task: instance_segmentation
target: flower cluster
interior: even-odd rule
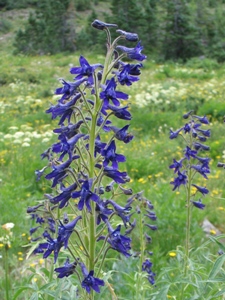
[[[182,184],[186,187],[190,197],[191,195],[190,201],[194,206],[200,209],[204,209],[205,206],[200,197],[197,201],[194,197],[200,193],[202,197],[209,193],[209,191],[206,187],[195,184],[193,182],[196,174],[200,174],[203,178],[208,179],[207,174],[211,173],[210,172],[210,167],[209,166],[210,158],[206,157],[202,157],[202,153],[209,151],[210,147],[203,143],[206,143],[208,137],[210,137],[211,133],[209,129],[202,129],[202,125],[209,124],[209,122],[206,116],[202,117],[194,115],[192,111],[191,111],[183,115],[183,118],[189,120],[184,126],[175,131],[170,130],[170,139],[174,139],[179,136],[183,137],[186,144],[184,151],[184,156],[179,160],[173,159],[173,164],[170,165],[170,168],[173,169],[176,176],[171,183],[173,186],[173,190],[179,189]],[[194,190],[194,194],[190,194],[191,188],[195,189]]]
[[[132,205],[140,206],[139,201],[145,202],[146,231],[155,230],[156,226],[148,223],[157,220],[151,202],[142,196],[142,193],[133,194],[132,190],[123,186],[130,181],[128,174],[119,166],[127,160],[124,155],[117,153],[116,141],[127,143],[132,142],[133,136],[129,131],[129,123],[120,128],[112,125],[112,119],[131,120],[131,115],[127,101],[129,96],[119,90],[119,86],[125,85],[129,86],[138,81],[142,64],[125,63],[122,59],[127,58],[138,61],[142,61],[147,57],[141,53],[143,48],[140,42],[133,48],[117,45],[121,39],[134,42],[138,41],[137,34],[116,30],[120,34],[112,43],[109,29],[118,26],[96,20],[91,24],[95,29],[104,30],[107,34],[107,53],[104,65],[100,64],[90,64],[85,57],[81,56],[79,60],[80,66],[72,67],[70,71],[75,77],[72,82],[62,80],[62,87],[58,88],[55,93],[59,96],[58,102],[50,107],[46,112],[52,115],[52,119],[59,119],[58,126],[53,131],[58,137],[58,141],[42,154],[42,158],[48,160],[47,166],[35,172],[38,180],[43,176],[51,182],[52,193],[44,195],[46,199],[37,205],[27,208],[36,226],[30,229],[33,241],[40,241],[33,253],[43,253],[43,258],[47,258],[54,253],[54,263],[58,260],[59,252],[64,248],[72,258],[73,262],[68,258],[63,266],[55,269],[59,278],[66,277],[76,273],[80,281],[80,285],[87,293],[100,292],[100,286],[104,286],[104,281],[98,278],[102,268],[107,252],[111,249],[127,257],[131,257],[131,239],[130,235],[136,224],[133,214],[138,213],[139,208],[133,209]],[[121,204],[127,196],[130,196],[123,207]],[[150,241],[151,237],[145,232],[146,239]],[[148,280],[153,284],[154,280]]]

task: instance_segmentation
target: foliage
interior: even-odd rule
[[[73,18],[69,12],[69,6],[70,2],[69,0],[61,1],[45,0],[40,2],[34,14],[30,14],[29,18],[24,30],[19,29],[16,35],[14,45],[16,49],[14,53],[35,54],[54,53],[62,51],[70,50],[70,51],[75,49],[74,42],[75,33],[72,24]]]

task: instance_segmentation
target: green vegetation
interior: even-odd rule
[[[185,202],[182,189],[174,193],[170,184],[174,174],[168,168],[174,157],[181,157],[182,146],[178,139],[176,145],[169,140],[169,128],[177,129],[182,122],[182,114],[192,109],[199,115],[207,115],[211,123],[212,137],[210,141],[211,172],[207,185],[211,193],[203,199],[206,206],[204,211],[193,210],[193,221],[191,229],[191,243],[193,247],[191,266],[196,272],[193,277],[203,273],[203,279],[207,279],[208,274],[217,258],[217,253],[221,246],[210,242],[201,227],[205,217],[223,233],[225,232],[224,215],[225,211],[224,170],[216,167],[218,161],[225,161],[224,129],[223,118],[225,111],[224,95],[225,91],[225,66],[217,62],[224,61],[222,40],[219,39],[224,33],[213,34],[219,44],[209,43],[203,53],[210,58],[194,57],[184,64],[171,62],[161,63],[150,55],[143,69],[140,83],[129,89],[130,99],[130,107],[134,116],[131,122],[131,130],[135,137],[134,141],[120,148],[120,153],[126,153],[127,159],[126,168],[132,180],[131,186],[134,191],[144,190],[146,195],[154,204],[158,219],[158,231],[152,234],[153,241],[148,250],[155,252],[152,258],[156,274],[161,274],[161,284],[166,286],[172,282],[170,291],[166,287],[162,298],[151,298],[153,299],[175,298],[179,290],[179,263],[182,259],[182,248],[185,238]],[[10,285],[12,294],[18,291],[18,287],[30,283],[30,288],[25,297],[29,297],[35,288],[43,296],[45,289],[40,289],[49,274],[41,275],[44,266],[39,257],[33,256],[26,260],[26,255],[30,248],[24,247],[30,242],[29,231],[32,222],[26,217],[26,209],[28,205],[35,205],[37,200],[43,199],[43,194],[51,191],[44,178],[39,182],[35,181],[34,171],[43,167],[40,155],[55,139],[52,132],[53,122],[45,111],[53,101],[54,90],[61,85],[58,78],[72,79],[68,72],[70,66],[78,64],[79,54],[59,53],[54,55],[28,56],[12,54],[13,33],[24,24],[21,17],[21,11],[15,11],[14,20],[9,18],[10,26],[0,24],[0,28],[4,27],[2,39],[0,62],[1,66],[0,85],[0,187],[1,225],[10,222],[14,222],[12,247],[8,251],[9,257],[9,272],[12,279]],[[113,275],[119,284],[105,290],[102,297],[109,298],[107,291],[111,289],[123,299],[132,299],[135,294],[135,277],[127,276],[125,270],[132,270],[136,263],[135,257],[130,264],[124,259],[118,259],[107,263],[116,271],[107,275],[109,279]],[[69,300],[75,293],[75,288],[71,286],[71,282],[66,279],[59,282],[55,281],[51,288],[56,291],[59,286]],[[0,270],[0,298],[4,300],[4,271],[3,266]],[[221,284],[208,285],[212,293],[223,288],[224,276]],[[216,10],[214,1],[207,1],[213,5],[204,9],[209,13]],[[137,234],[133,239],[138,254],[140,250],[139,240]],[[96,64],[96,54],[88,53],[89,61]],[[201,34],[207,36],[206,25],[201,23]],[[195,1],[188,1],[189,8],[196,9]],[[164,17],[161,13],[163,6],[158,8],[157,14]],[[199,13],[201,10],[201,1],[197,1]],[[98,62],[102,62],[103,57],[97,55]],[[152,0],[151,8],[155,10],[155,4]],[[0,254],[4,252],[0,241]],[[200,180],[198,185],[204,185],[204,180]],[[218,262],[222,271],[223,261]],[[220,21],[215,19],[215,23],[224,21],[221,16]],[[217,46],[217,52],[209,51]],[[189,33],[195,37],[196,30]],[[171,58],[186,58],[186,55]],[[210,22],[214,33],[214,22]],[[17,299],[24,299],[23,293]],[[189,287],[191,295],[194,287]],[[211,231],[210,236],[214,236],[215,232]],[[57,299],[50,295],[48,299]],[[171,272],[166,273],[166,266]],[[142,39],[145,46],[145,35]],[[161,35],[157,42],[161,43]],[[5,233],[1,230],[0,237]],[[223,3],[218,1],[219,4],[223,7]],[[5,15],[10,16],[8,10]],[[164,267],[164,274],[160,273]],[[154,294],[154,287],[150,292]],[[34,0],[32,6],[36,5]],[[93,34],[90,29],[89,34]]]

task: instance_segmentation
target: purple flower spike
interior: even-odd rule
[[[128,48],[124,46],[117,46],[116,48],[121,51],[127,54],[127,57],[133,60],[142,61],[146,59],[148,57],[142,54],[141,53],[142,49],[143,51],[143,46],[141,46],[141,42],[138,42],[138,43],[135,48]]]
[[[104,67],[100,64],[90,65],[86,59],[82,56],[81,55],[79,60],[80,62],[80,67],[75,67],[71,68],[70,73],[73,74],[79,74],[74,78],[77,79],[81,79],[86,76],[87,76],[88,83],[91,85],[93,84],[93,74],[96,68],[102,68]]]
[[[83,274],[84,278],[84,279],[81,284],[82,286],[82,288],[86,289],[86,291],[90,294],[91,289],[93,289],[95,292],[100,293],[100,289],[99,286],[104,286],[104,281],[100,279],[93,276],[94,275],[94,271],[92,269],[88,274],[88,272],[84,264],[82,263],[80,263],[81,270]]]
[[[54,271],[59,273],[57,277],[60,278],[67,277],[73,274],[77,265],[77,263],[75,262],[71,263],[70,264],[69,259],[68,257],[63,267],[56,268]]]
[[[84,182],[80,191],[74,192],[71,194],[72,198],[76,198],[80,197],[80,199],[78,203],[78,209],[83,211],[84,205],[86,205],[88,211],[91,212],[91,208],[90,201],[91,200],[95,202],[97,202],[98,198],[98,196],[90,190],[92,183],[92,182],[93,181],[89,180],[84,181]]]

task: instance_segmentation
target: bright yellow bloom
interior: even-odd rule
[[[170,252],[167,254],[171,257],[176,257],[176,252]]]

